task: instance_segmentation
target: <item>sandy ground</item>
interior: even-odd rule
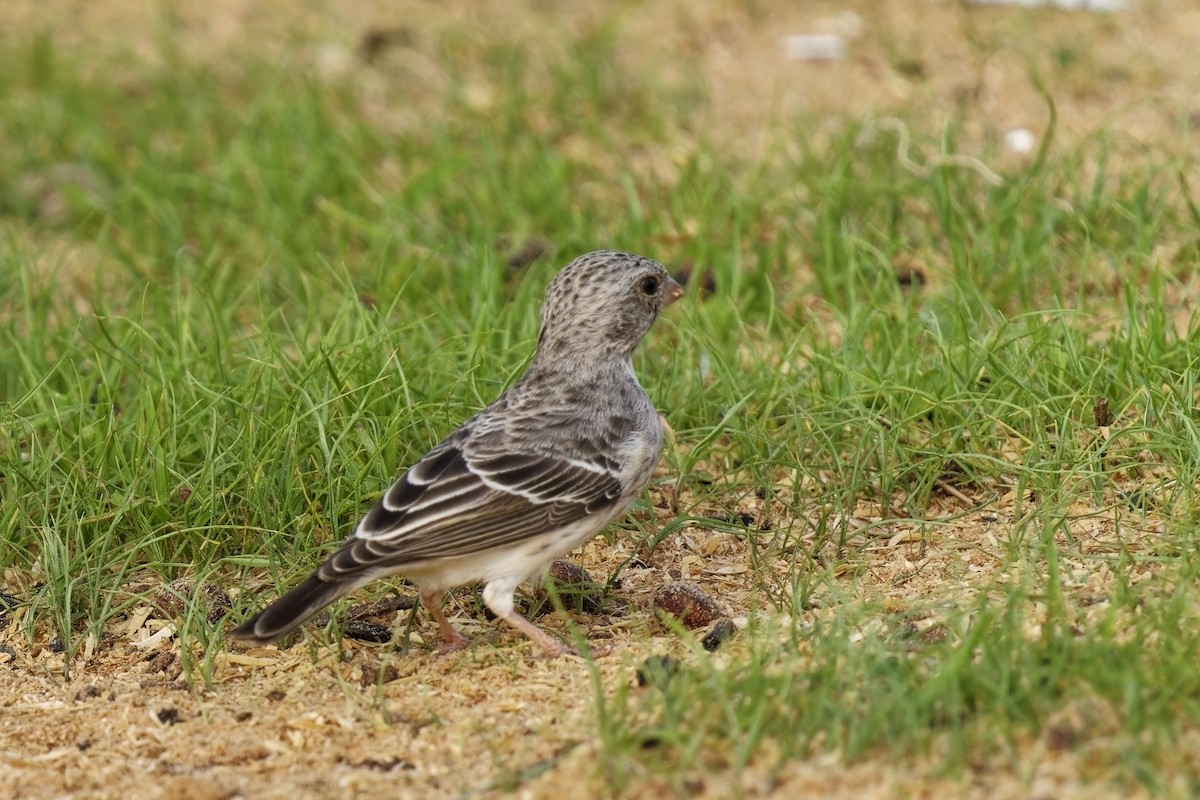
[[[795,544],[812,548],[811,537],[773,551],[769,534],[759,541],[764,556],[752,567],[744,538],[697,524],[670,535],[651,553],[630,534],[589,543],[577,559],[601,580],[623,564],[621,583],[597,613],[570,615],[592,643],[612,650],[591,664],[577,658],[543,659],[533,644],[476,614],[472,589],[457,592],[448,607],[453,621],[478,643],[465,651],[441,658],[429,651],[438,634],[430,619],[417,618],[411,652],[344,639],[342,646],[318,644],[225,649],[212,654],[212,682],[187,681],[173,637],[146,643],[170,621],[158,604],[140,605],[65,668],[64,657],[43,643],[28,644],[17,612],[0,638],[0,785],[14,788],[16,797],[183,798],[368,797],[555,797],[584,788],[587,797],[609,794],[608,775],[599,769],[592,669],[607,688],[625,685],[630,692],[657,691],[636,686],[637,669],[650,656],[698,657],[688,644],[655,620],[652,598],[663,585],[682,580],[696,584],[724,614],[741,624],[754,612],[770,628],[755,589],[787,574]],[[937,497],[929,511],[937,526],[880,519],[878,508],[863,503],[849,523],[863,531],[850,546],[830,555],[847,598],[878,601],[924,630],[941,625],[932,596],[949,609],[1001,578],[1004,529],[1012,523],[1013,495],[979,508],[952,493]],[[1054,725],[1042,739],[1018,743],[1014,752],[981,754],[965,777],[938,777],[938,752],[906,765],[870,758],[845,765],[833,754],[791,764],[779,773],[768,769],[769,754],[736,781],[748,797],[844,796],[1099,797],[1110,770],[1120,743],[1109,732],[1067,723],[1087,744],[1074,751],[1057,743]],[[1161,534],[1160,524],[1081,507],[1061,566],[1069,584],[1068,604],[1082,626],[1096,625],[1112,575],[1089,555],[1138,550]],[[717,772],[687,776],[687,793],[699,797],[727,797],[733,790],[733,777]],[[673,791],[659,777],[635,774],[625,796],[647,797]],[[789,520],[753,499],[737,510],[777,529]],[[735,664],[747,644],[735,638],[711,655],[720,664]],[[804,614],[802,626],[814,626],[835,608],[819,604]],[[671,520],[670,492],[655,491],[657,518]],[[566,634],[566,616],[561,612],[538,619],[547,628]],[[377,619],[402,631],[409,612],[401,609]]]
[[[0,794],[24,798],[201,798],[582,796],[605,793],[606,778],[596,770],[593,667],[608,685],[634,684],[636,666],[652,653],[688,656],[688,648],[653,619],[649,599],[664,582],[682,578],[696,583],[736,619],[763,605],[752,587],[771,576],[753,572],[743,540],[699,526],[674,534],[641,569],[626,569],[619,594],[626,611],[576,617],[590,639],[613,647],[594,667],[578,659],[541,660],[521,638],[468,613],[469,592],[451,615],[482,643],[444,659],[417,645],[410,654],[347,640],[342,651],[329,647],[231,649],[213,655],[213,683],[188,683],[173,638],[143,646],[169,620],[150,606],[138,608],[69,666],[43,641],[27,641],[18,611],[0,623],[0,742]],[[1200,29],[1200,6],[1146,0],[1117,15],[986,8],[946,0],[792,4],[763,1],[635,4],[623,11],[619,57],[681,85],[698,79],[710,94],[709,135],[750,150],[771,145],[772,120],[803,111],[838,128],[841,116],[928,110],[931,131],[953,113],[968,119],[965,146],[983,146],[1017,127],[1041,137],[1049,115],[1029,75],[1039,72],[1053,88],[1065,137],[1079,138],[1105,123],[1131,146],[1151,142],[1183,147],[1200,117],[1200,63],[1189,51]],[[438,68],[427,55],[442,30],[457,26],[471,42],[506,36],[550,52],[607,18],[600,2],[572,5],[571,13],[531,0],[484,12],[476,4],[331,0],[297,7],[281,0],[216,0],[148,13],[146,3],[6,0],[0,6],[0,36],[50,29],[64,46],[90,48],[101,65],[128,47],[152,64],[160,57],[164,29],[183,57],[221,63],[251,43],[258,52],[361,82],[366,97],[398,74],[424,76],[427,106],[437,108]],[[896,764],[882,758],[845,765],[834,754],[794,764],[775,777],[750,771],[741,781],[746,797],[917,797],[1100,797],[1107,771],[1098,761],[1033,740],[1021,745],[1022,767],[987,757],[966,777],[937,777],[935,753],[926,764]],[[996,579],[998,542],[1010,521],[1011,500],[1001,499],[927,533],[906,524],[866,524],[849,558],[845,594],[902,604],[921,592],[970,591]],[[1110,513],[1082,517],[1075,532],[1081,559],[1092,548],[1138,547],[1138,536],[1155,534],[1154,522],[1117,533]],[[788,59],[780,37],[806,33],[839,34],[847,42],[847,58],[831,62]],[[624,536],[591,543],[576,560],[603,578],[639,545]],[[696,797],[724,797],[732,791],[728,775],[696,775],[686,790]],[[1081,562],[1077,607],[1087,614],[1089,593],[1104,592],[1107,576]],[[653,776],[636,776],[628,796],[659,796],[672,791]],[[975,499],[946,494],[931,518],[971,509]],[[371,66],[362,63],[363,47],[380,35],[396,42]],[[782,529],[795,523],[771,509],[747,508]],[[661,520],[671,520],[669,497],[656,495]],[[421,616],[415,632],[432,642],[431,624]],[[475,96],[487,104],[490,90],[482,76]],[[880,509],[863,508],[862,523],[878,518]],[[717,657],[736,659],[737,640]],[[548,627],[562,630],[562,618],[547,618]]]

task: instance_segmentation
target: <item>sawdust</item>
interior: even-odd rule
[[[108,630],[102,642],[87,642],[67,671],[63,653],[25,640],[22,614],[15,612],[0,640],[8,649],[0,659],[0,783],[22,798],[78,797],[115,798],[191,797],[490,796],[554,797],[586,787],[592,796],[610,793],[604,773],[598,771],[593,667],[578,658],[544,659],[518,634],[477,614],[474,588],[453,594],[449,615],[477,644],[449,658],[431,654],[439,636],[431,620],[417,618],[409,653],[346,639],[341,643],[221,650],[211,653],[211,684],[184,674],[169,619],[153,605],[138,606]],[[690,580],[744,627],[749,616],[759,615],[759,630],[769,630],[772,613],[756,590],[792,570],[796,546],[817,548],[811,533],[781,548],[768,530],[756,544],[698,521],[669,534],[652,550],[630,533],[588,543],[579,559],[594,576],[620,573],[621,581],[596,615],[556,612],[538,622],[566,636],[570,618],[591,643],[611,647],[593,666],[603,684],[637,691],[636,668],[652,655],[695,658],[694,651],[656,619],[652,609],[656,592],[673,581]],[[956,491],[935,499],[927,520],[884,519],[878,506],[864,502],[846,522],[859,532],[828,558],[844,597],[877,602],[922,634],[942,632],[940,613],[1005,580],[1002,539],[1015,523],[1015,497],[1010,493],[981,508]],[[735,782],[749,797],[791,797],[810,792],[835,797],[956,794],[968,797],[1023,797],[1039,786],[1052,796],[1097,796],[1094,781],[1106,774],[1083,749],[1053,748],[1042,738],[1024,743],[1023,774],[1002,756],[983,757],[968,780],[939,777],[936,751],[907,766],[870,758],[845,765],[833,754],[776,768],[766,751]],[[1083,624],[1112,585],[1107,561],[1087,554],[1137,550],[1159,533],[1155,523],[1123,521],[1115,507],[1096,509],[1079,505],[1061,567],[1070,602]],[[691,796],[721,798],[736,790],[734,777],[717,772],[685,779]],[[633,776],[631,796],[653,796],[669,790],[659,777]],[[746,519],[786,522],[753,499],[734,512]],[[642,512],[643,526],[670,520],[668,493],[656,492],[656,518]],[[805,612],[810,626],[834,609],[831,600]],[[400,610],[387,622],[402,632],[409,612]],[[736,639],[720,653],[734,660],[744,645]],[[1034,610],[1029,635],[1038,635]]]

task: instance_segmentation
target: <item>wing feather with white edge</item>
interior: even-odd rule
[[[425,560],[458,556],[512,543],[559,528],[614,507],[623,494],[622,482],[610,466],[580,459],[536,453],[487,454],[468,457],[454,439],[441,444],[399,478],[364,518],[351,538],[318,569],[324,580],[335,580],[351,573]]]

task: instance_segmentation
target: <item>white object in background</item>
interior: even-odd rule
[[[999,5],[1018,6],[1026,8],[1046,8],[1062,10],[1084,10],[1096,12],[1110,13],[1126,9],[1129,4],[1127,0],[970,0],[975,5]]]
[[[1004,136],[1004,145],[1006,149],[1012,152],[1020,154],[1028,154],[1033,150],[1037,142],[1035,134],[1026,128],[1015,128],[1006,132]]]
[[[785,55],[789,59],[794,60],[817,61],[831,61],[845,59],[847,52],[846,40],[841,36],[834,34],[797,34],[782,37],[780,41]]]

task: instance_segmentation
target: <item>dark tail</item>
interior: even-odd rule
[[[281,638],[295,629],[326,606],[358,588],[362,583],[351,580],[330,582],[323,580],[315,573],[304,581],[231,632],[230,637],[260,644],[268,644]]]

